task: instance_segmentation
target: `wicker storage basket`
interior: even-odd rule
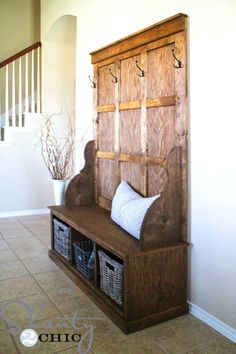
[[[90,268],[89,262],[93,252],[93,242],[90,240],[81,240],[83,241],[78,241],[74,243],[73,242],[75,257],[75,261],[77,270],[79,270],[82,274],[88,278],[93,278],[94,276],[94,270],[91,266]]]
[[[100,286],[103,291],[117,303],[122,306],[124,302],[124,296],[123,273],[123,265],[110,257],[102,251],[98,251],[99,258],[100,278]]]
[[[56,219],[53,219],[54,225],[54,249],[66,259],[69,261],[71,258],[70,244],[71,234],[71,230],[69,226],[68,226]]]

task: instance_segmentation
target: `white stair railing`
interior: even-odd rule
[[[40,69],[41,61],[41,43],[38,42],[0,63],[0,120],[1,127],[20,127],[24,126],[24,113],[40,113],[41,109],[41,86],[40,82],[41,68]],[[1,91],[1,87],[5,88]]]
[[[19,95],[19,105],[18,109],[19,123],[19,127],[22,127],[22,59],[20,56],[19,61],[19,83],[18,87]]]

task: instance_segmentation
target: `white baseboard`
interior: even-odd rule
[[[235,343],[236,343],[236,330],[223,322],[207,312],[196,305],[190,302],[189,303],[189,312],[193,315],[207,324]]]
[[[16,211],[0,212],[0,218],[13,217],[18,216],[31,215],[48,214],[49,214],[50,210],[46,208],[44,209],[38,209],[28,210]]]

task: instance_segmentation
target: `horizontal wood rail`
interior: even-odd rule
[[[140,155],[120,153],[118,156],[118,161],[121,162],[136,163],[140,163],[142,156]],[[166,159],[165,157],[155,156],[146,156],[145,159],[146,164],[149,165],[159,165],[163,167],[166,167]],[[96,156],[101,159],[114,160],[116,156],[114,152],[109,152],[97,151]]]
[[[174,106],[177,102],[178,104],[179,98],[176,96],[165,96],[163,97],[147,98],[146,101],[146,107],[149,108],[157,107]],[[120,111],[127,110],[140,109],[141,107],[141,101],[129,101],[127,102],[120,102],[119,105],[119,109]],[[99,113],[114,112],[115,110],[115,105],[113,104],[108,104],[106,105],[101,105],[97,106],[97,112]]]
[[[0,63],[0,68],[2,68],[8,64],[9,64],[35,49],[42,46],[41,42],[37,42],[32,45],[19,52],[12,56],[6,59]]]

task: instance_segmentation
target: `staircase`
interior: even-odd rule
[[[30,114],[40,113],[41,109],[41,43],[37,42],[5,60],[0,63],[0,141],[6,141],[6,130],[13,128],[19,130],[26,127],[27,117]]]

